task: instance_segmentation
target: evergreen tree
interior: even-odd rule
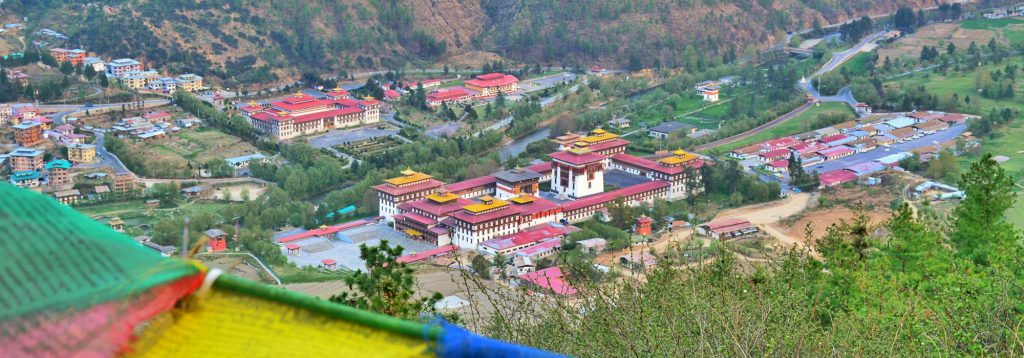
[[[413,270],[405,264],[395,261],[401,256],[403,249],[399,246],[390,246],[386,239],[378,246],[360,245],[360,258],[364,260],[368,271],[358,270],[344,279],[349,291],[331,297],[330,301],[407,320],[419,320],[422,313],[435,313],[434,304],[442,298],[441,294],[436,292],[428,296],[416,298],[414,289],[416,280]]]
[[[985,154],[979,161],[972,163],[970,170],[962,176],[959,186],[967,196],[953,212],[955,231],[951,237],[961,255],[970,258],[977,264],[987,265],[998,260],[1015,260],[1020,258],[1017,254],[1020,250],[1017,242],[1020,236],[1013,226],[1006,221],[1005,212],[1013,206],[1016,200],[1016,193],[1013,189],[1014,181],[998,163],[993,159],[991,154]]]

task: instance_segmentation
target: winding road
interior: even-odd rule
[[[834,53],[829,61],[811,75],[811,79],[803,79],[797,83],[797,87],[805,92],[814,101],[808,101],[801,106],[768,122],[742,133],[695,147],[695,151],[704,151],[737,142],[761,133],[793,118],[808,110],[817,102],[839,102],[846,103],[852,107],[858,103],[854,97],[849,86],[844,87],[834,96],[823,96],[814,88],[813,79],[836,69],[862,52],[870,51],[876,42],[885,35],[886,31],[880,31],[865,38],[847,50]]]

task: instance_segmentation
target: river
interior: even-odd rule
[[[532,143],[536,142],[540,140],[544,140],[549,137],[551,130],[550,125],[539,129],[531,133],[517,139],[499,149],[499,155],[502,160],[506,160],[519,154],[525,151],[527,146]]]

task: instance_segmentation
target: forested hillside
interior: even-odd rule
[[[115,0],[100,3],[68,0],[8,0],[1,4],[7,15],[28,16],[30,29],[48,27],[70,36],[67,46],[80,46],[108,57],[137,57],[167,71],[191,71],[230,82],[253,83],[298,77],[302,72],[335,73],[365,69],[442,64],[474,66],[498,54],[515,63],[563,65],[600,63],[608,67],[701,67],[735,59],[779,40],[787,31],[840,22],[865,15],[890,13],[900,6],[925,7],[939,4],[939,0],[644,0],[615,1],[583,0],[362,0],[347,1],[251,0]]]

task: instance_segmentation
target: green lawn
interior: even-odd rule
[[[821,114],[832,113],[853,113],[852,109],[845,103],[830,103],[822,103],[793,118],[759,134],[731,144],[717,148],[719,151],[726,152],[738,148],[754,144],[759,142],[812,130],[818,128],[807,128],[807,123]]]
[[[964,21],[961,24],[961,28],[968,29],[979,29],[990,30],[1004,28],[1011,25],[1020,24],[1024,24],[1024,19],[1012,17],[1006,17],[1008,18],[994,19],[976,19]]]
[[[1005,30],[1003,33],[1005,37],[1009,40],[1012,45],[1024,44],[1024,31],[1020,30]]]
[[[988,113],[989,109],[1009,107],[1024,110],[1024,102],[1019,97],[1008,100],[995,100],[982,97],[976,90],[974,83],[975,76],[973,71],[961,73],[951,71],[947,77],[933,72],[922,72],[909,77],[904,77],[885,83],[887,90],[910,87],[924,86],[929,93],[942,97],[956,92],[961,99],[970,96],[972,103],[979,106],[980,112],[975,114]],[[994,66],[983,66],[977,69],[1003,69],[1007,64],[1014,63],[1020,66],[1024,65],[1024,59],[1016,58]],[[1015,89],[1019,94],[1024,88],[1024,81],[1018,81]]]
[[[844,68],[852,75],[860,75],[865,73],[865,66],[867,65],[870,55],[869,53],[860,53],[855,56],[837,69],[837,73],[841,73]]]

